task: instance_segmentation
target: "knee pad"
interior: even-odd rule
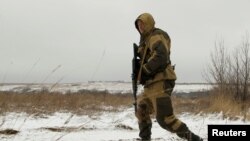
[[[146,121],[150,119],[150,114],[149,109],[147,105],[148,104],[143,103],[139,103],[137,108],[136,117],[137,117],[139,121]]]

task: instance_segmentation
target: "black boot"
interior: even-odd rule
[[[197,135],[193,133],[191,133],[191,137],[190,141],[203,141],[203,139]]]
[[[182,138],[187,140],[188,141],[203,141],[203,139],[197,135],[192,132],[188,130],[189,131],[178,133],[177,134],[178,136]]]
[[[140,131],[139,136],[140,136],[142,141],[150,141],[151,137],[151,132],[152,124],[153,123],[149,122],[144,121],[144,122],[139,123],[139,127]]]

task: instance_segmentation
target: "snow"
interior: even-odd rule
[[[76,115],[69,113],[55,113],[52,115],[30,115],[23,113],[9,113],[0,116],[0,130],[9,129],[9,128],[14,129],[20,131],[17,135],[6,135],[0,134],[0,140],[3,141],[42,141],[46,140],[55,141],[59,140],[62,141],[103,141],[124,139],[128,139],[137,138],[139,132],[136,118],[135,118],[133,109],[132,107],[119,112],[104,112],[99,115]],[[227,118],[223,118],[223,113],[211,114],[199,114],[195,115],[188,113],[183,113],[176,116],[187,124],[190,130],[204,138],[205,141],[207,140],[207,128],[208,124],[249,124],[249,121],[244,122],[240,119],[236,120],[231,120]],[[159,126],[157,122],[153,118],[152,138],[160,138],[162,140],[183,141],[179,138],[174,134],[166,131]],[[48,130],[49,128],[56,129],[62,129],[59,131],[54,131]]]
[[[213,86],[214,85],[206,84],[178,84],[176,85],[175,86],[174,91],[177,93],[187,93],[201,91],[206,91],[212,88]]]
[[[90,90],[103,91],[107,91],[111,93],[131,93],[132,91],[132,84],[129,82],[86,82],[82,83],[77,83],[57,84],[7,84],[0,86],[0,91],[11,91],[20,92],[25,90],[28,91],[46,89],[50,91],[55,91],[64,93],[68,91],[75,92],[79,91],[80,90]],[[209,90],[212,86],[208,84],[176,84],[176,86],[174,90],[176,93],[188,93],[192,92],[199,91]],[[140,85],[138,85],[138,90],[139,94],[142,90],[144,88]]]

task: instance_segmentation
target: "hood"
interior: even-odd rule
[[[140,20],[144,23],[145,27],[145,32],[143,34],[145,35],[150,33],[155,27],[155,22],[152,15],[148,13],[144,13],[140,15],[139,15],[135,22],[135,26],[138,31],[139,31],[137,24],[137,21]]]

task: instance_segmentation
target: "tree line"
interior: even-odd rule
[[[203,75],[207,82],[215,84],[216,93],[220,95],[226,95],[233,99],[232,100],[236,101],[241,104],[241,110],[246,113],[248,108],[247,107],[247,98],[248,100],[250,94],[249,90],[250,90],[249,86],[250,74],[250,54],[249,56],[250,49],[249,36],[247,33],[242,39],[242,40],[238,46],[233,49],[234,50],[230,52],[228,47],[225,44],[224,40],[220,40],[215,42],[214,46],[214,50],[211,52],[210,57],[210,61],[205,70]]]

